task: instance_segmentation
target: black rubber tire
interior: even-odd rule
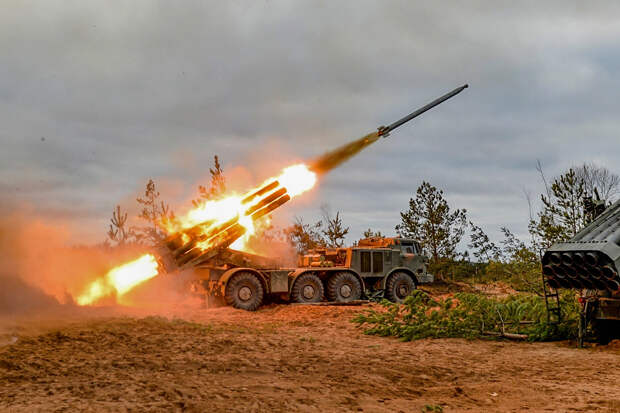
[[[328,279],[326,292],[328,301],[341,302],[348,302],[358,300],[362,297],[362,287],[359,281],[355,275],[349,272],[337,272]]]
[[[291,301],[298,303],[310,303],[321,302],[324,297],[324,289],[323,284],[319,277],[312,273],[307,273],[301,275],[296,279],[291,292]]]
[[[235,308],[250,311],[256,311],[263,302],[264,294],[264,290],[261,281],[257,275],[247,271],[243,271],[235,274],[227,283],[225,293],[225,299],[227,304]]]
[[[416,284],[412,277],[408,274],[404,272],[396,272],[389,276],[386,282],[385,293],[385,298],[396,303],[403,303],[407,297],[416,289]]]

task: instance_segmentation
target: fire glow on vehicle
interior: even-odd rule
[[[242,195],[231,194],[215,200],[206,201],[183,216],[161,225],[171,237],[178,233],[184,240],[190,237],[183,231],[192,230],[199,241],[191,246],[201,251],[210,248],[222,235],[222,231],[217,231],[218,227],[224,229],[234,226],[236,233],[224,235],[238,236],[230,246],[231,249],[244,250],[250,237],[256,233],[256,221],[267,219],[269,211],[267,200],[278,206],[294,197],[306,192],[314,186],[317,180],[317,174],[309,169],[306,164],[297,164],[284,169],[280,175],[267,180],[260,186]],[[76,300],[79,305],[92,305],[102,298],[115,294],[118,299],[137,286],[157,275],[159,271],[157,260],[152,254],[145,254],[136,260],[117,266],[101,277],[92,282]],[[208,236],[213,233],[217,235]]]

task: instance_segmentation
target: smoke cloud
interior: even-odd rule
[[[87,282],[105,270],[109,264],[109,256],[99,247],[70,247],[65,243],[69,235],[64,227],[54,225],[33,214],[28,213],[28,208],[20,208],[21,212],[11,212],[0,217],[0,281],[3,286],[0,296],[0,313],[28,313],[73,304],[73,298]]]
[[[129,246],[122,248],[111,248],[105,245],[69,245],[73,235],[61,224],[45,220],[27,208],[12,208],[13,212],[4,213],[0,219],[0,302],[0,316],[47,314],[56,310],[78,309],[75,303],[75,298],[85,291],[90,282],[103,275],[115,266],[138,257],[146,251],[142,246]],[[187,277],[176,275],[157,276],[157,281],[139,288],[122,302],[157,311],[164,311],[181,303],[187,304],[184,289]],[[112,296],[99,303],[108,306],[117,304],[117,298]]]

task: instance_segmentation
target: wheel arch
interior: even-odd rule
[[[220,285],[222,295],[226,295],[226,287],[229,280],[236,274],[240,272],[249,272],[257,276],[261,283],[265,294],[267,294],[271,291],[268,288],[269,283],[267,281],[264,275],[259,271],[253,268],[239,267],[230,269],[225,272],[221,276],[218,281]]]
[[[381,281],[382,290],[383,289],[387,288],[386,287],[387,280],[394,274],[398,272],[402,272],[405,273],[410,276],[416,285],[416,286],[420,284],[420,282],[413,271],[409,268],[405,267],[396,267],[391,270]]]

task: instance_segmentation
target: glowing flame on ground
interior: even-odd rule
[[[158,274],[158,264],[154,256],[150,254],[146,254],[135,260],[112,269],[103,277],[96,280],[90,284],[85,292],[81,295],[76,300],[79,305],[89,305],[94,303],[104,297],[115,294],[119,298],[134,287],[152,278]]]

